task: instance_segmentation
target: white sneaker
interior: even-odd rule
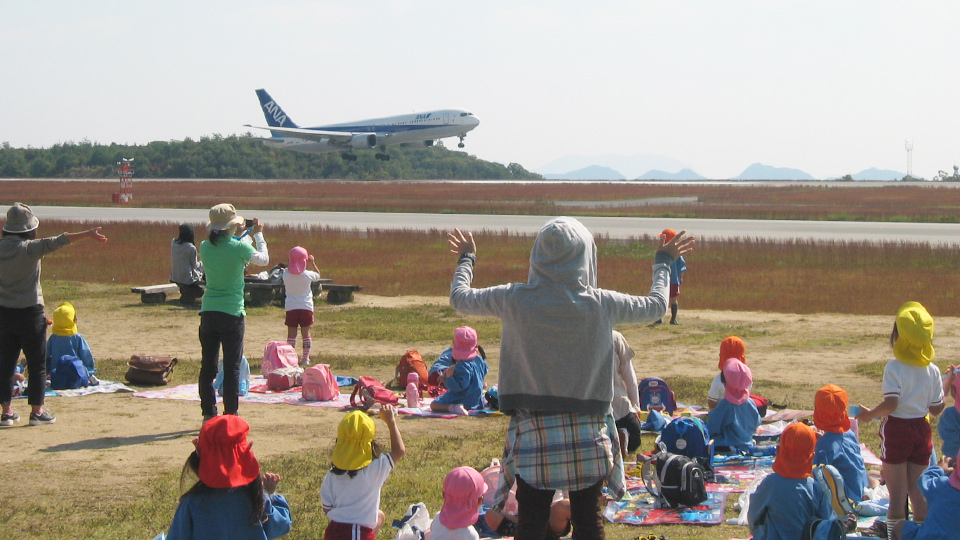
[[[449,411],[456,414],[460,416],[467,416],[469,413],[465,408],[463,404],[454,404],[449,406]]]

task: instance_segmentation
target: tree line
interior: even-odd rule
[[[117,162],[122,158],[134,158],[135,178],[281,179],[340,179],[373,180],[408,179],[543,179],[540,175],[526,170],[516,162],[508,165],[481,160],[465,152],[449,150],[440,144],[430,148],[404,147],[389,147],[390,161],[375,160],[373,151],[357,151],[358,160],[344,161],[339,153],[311,154],[270,148],[247,136],[227,136],[215,135],[194,140],[188,138],[182,141],[156,141],[143,145],[102,144],[86,141],[61,143],[48,148],[14,148],[7,142],[0,144],[0,178],[109,178],[117,175]]]

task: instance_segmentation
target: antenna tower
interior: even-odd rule
[[[912,179],[912,154],[914,146],[912,140],[905,140],[905,149],[907,153],[907,171],[906,175],[908,179]]]

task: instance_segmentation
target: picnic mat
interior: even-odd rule
[[[48,388],[45,392],[45,397],[75,397],[99,393],[132,392],[136,391],[132,388],[128,387],[122,383],[118,382],[104,380],[100,380],[100,385],[83,387],[76,389],[52,390]],[[19,396],[14,396],[17,398],[27,398],[27,392]]]
[[[621,500],[608,502],[603,514],[604,518],[613,523],[636,525],[656,525],[675,524],[698,525],[717,525],[722,523],[727,493],[717,492],[709,492],[707,501],[694,507],[658,508],[653,498],[649,496],[641,480],[627,478],[627,492]]]
[[[261,376],[251,377],[251,391],[245,396],[240,396],[239,401],[243,403],[285,404],[315,407],[339,408],[350,407],[350,392],[341,392],[338,398],[328,401],[306,401],[302,399],[302,387],[296,387],[283,391],[271,391],[266,388],[266,379]],[[153,399],[168,399],[190,401],[199,401],[198,384],[194,383],[170,387],[166,387],[133,393],[133,397]],[[218,402],[222,399],[217,395]]]

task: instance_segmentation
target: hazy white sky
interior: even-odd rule
[[[273,1],[0,1],[0,140],[17,147],[44,147],[67,141],[134,143],[245,132],[244,124],[264,124],[254,90],[264,86],[296,122],[308,126],[446,107],[469,108],[482,122],[466,139],[466,151],[484,160],[519,163],[531,171],[566,155],[643,154],[669,157],[712,179],[736,176],[752,163],[801,169],[817,177],[839,176],[872,167],[907,172],[906,138],[913,140],[913,175],[929,178],[960,163],[960,25],[960,3],[945,1],[831,0],[611,1],[523,0]]]

